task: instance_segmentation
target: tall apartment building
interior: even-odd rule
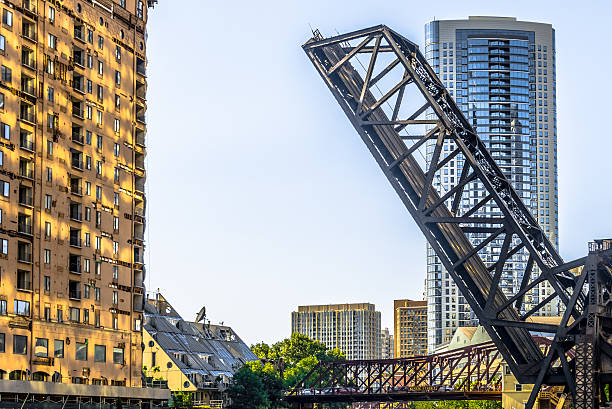
[[[368,303],[357,303],[355,304],[342,304],[299,306],[297,312],[292,312],[291,333],[301,333],[312,339],[323,342],[329,348],[339,348],[345,355],[346,359],[381,359],[381,313],[375,310],[375,305]]]
[[[44,380],[57,382],[141,386],[143,297],[144,292],[145,166],[146,57],[145,30],[148,9],[156,1],[130,0],[1,0],[0,63],[1,67],[0,90],[0,374],[3,378]]]
[[[381,354],[380,359],[392,359],[394,356],[394,340],[393,335],[388,328],[384,328],[386,329],[381,330]]]
[[[518,194],[537,219],[553,244],[558,247],[557,153],[555,50],[555,32],[550,24],[526,22],[507,17],[470,17],[466,20],[433,21],[425,25],[425,56],[463,112],[472,124],[498,164],[513,184]],[[457,327],[474,325],[478,323],[466,302],[430,247],[427,248],[428,343],[430,350],[449,341]],[[517,252],[505,266],[500,284],[506,294],[513,294],[518,290],[527,261],[525,252]],[[443,194],[462,172],[462,160],[452,160],[442,170],[442,175],[435,180],[436,189]],[[485,196],[483,187],[475,181],[465,187],[463,206],[475,205]],[[503,236],[484,248],[484,261],[495,261],[503,243]],[[543,285],[531,294],[525,306],[536,305],[553,290]],[[478,212],[479,217],[501,214],[496,205],[486,205]],[[546,305],[545,314],[555,315],[559,313],[557,301]],[[474,232],[469,239],[475,244],[481,242],[486,235]],[[443,149],[446,156],[455,146],[450,141]],[[427,147],[428,160],[433,152],[433,145]]]
[[[409,357],[417,355],[426,355],[428,351],[427,338],[427,301],[399,300],[394,300],[394,356],[397,358]]]

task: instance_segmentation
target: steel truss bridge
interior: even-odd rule
[[[416,45],[386,26],[382,25],[325,39],[316,31],[303,49],[438,257],[516,378],[521,384],[535,384],[526,408],[532,408],[542,385],[563,385],[572,397],[576,409],[598,408],[608,400],[604,393],[604,385],[612,382],[612,309],[610,303],[612,288],[612,242],[599,240],[590,244],[588,256],[566,263],[551,243],[504,173],[507,168],[498,166]],[[515,262],[524,267],[519,289],[509,297],[499,286],[507,264]],[[435,182],[441,179],[442,168],[453,160],[462,165],[461,172],[439,195]],[[559,306],[563,314],[559,326],[533,322],[530,317],[545,312],[548,305]],[[485,248],[492,242],[503,243],[495,260],[483,256]],[[343,371],[336,363],[334,374],[339,377],[354,375],[359,363],[348,364]],[[545,283],[552,288],[551,294],[531,302],[533,291]],[[385,372],[402,363],[397,361],[379,364],[378,372],[368,374],[381,378]],[[552,340],[544,352],[533,338],[533,333],[544,334]],[[463,193],[468,184],[479,187],[484,195],[470,199]],[[515,142],[508,122],[508,147]],[[419,157],[426,147],[431,149],[426,160]],[[328,392],[317,395],[318,402],[329,398]],[[327,363],[320,363],[317,371],[325,372]],[[572,274],[570,270],[582,266],[580,274]],[[374,380],[368,380],[369,388],[374,388]]]
[[[435,354],[406,358],[381,360],[325,361],[313,369],[288,393],[286,400],[292,403],[299,404],[330,402],[368,402],[363,408],[374,408],[386,401],[388,408],[402,408],[402,402],[413,401],[470,400],[501,400],[503,367],[501,354],[492,341]],[[547,353],[553,341],[537,336],[535,340],[543,352]],[[549,396],[544,394],[549,401]]]

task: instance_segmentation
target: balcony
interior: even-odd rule
[[[81,179],[79,178],[71,178],[70,181],[70,193],[78,196],[82,196],[82,186]]]
[[[81,230],[71,229],[70,232],[70,238],[69,242],[70,246],[78,248],[82,248],[81,235]]]
[[[24,243],[20,242],[18,244],[18,261],[24,263],[28,263],[28,264],[32,262],[32,258],[30,246],[28,243]]]
[[[136,145],[143,147],[143,148],[146,147],[145,135],[146,135],[144,131],[137,128],[136,129],[136,134],[135,141]]]
[[[21,59],[22,65],[33,70],[35,70],[36,69],[34,55],[33,51],[24,47],[22,48]]]
[[[82,153],[78,152],[72,151],[71,160],[71,164],[72,168],[83,171],[83,168]]]
[[[36,90],[34,84],[34,79],[32,78],[26,77],[22,77],[21,82],[21,91],[24,93],[29,95],[33,97],[36,97]]]
[[[84,78],[82,75],[74,73],[73,78],[72,85],[74,90],[82,94],[85,94],[84,83]],[[73,104],[73,115],[74,113],[74,102]]]
[[[69,272],[75,274],[82,274],[81,258],[80,256],[72,254],[70,254],[69,257]]]
[[[137,105],[136,118],[136,120],[140,123],[144,125],[146,125],[146,109],[145,107],[141,105]]]
[[[34,171],[32,162],[22,159],[20,159],[19,174],[19,176],[29,179],[33,179],[34,177]]]
[[[72,202],[70,205],[70,216],[69,216],[71,220],[79,222],[82,222],[82,217],[81,204],[79,203]]]
[[[142,82],[138,81],[136,83],[136,97],[141,99],[144,100],[146,99],[146,84]]]
[[[146,76],[146,69],[145,62],[143,59],[139,58],[137,58],[136,69],[137,73],[143,76]]]
[[[135,185],[134,187],[136,191],[141,193],[144,194],[145,190],[145,179],[146,178],[135,175],[134,180],[135,178]]]
[[[84,113],[83,104],[80,102],[73,102],[72,109],[72,115],[80,119],[84,119]]]
[[[24,19],[22,23],[22,36],[27,39],[31,41],[35,42],[37,41],[36,26],[33,22],[31,22],[28,20]]]
[[[21,148],[30,152],[34,152],[34,142],[33,142],[31,133],[26,133],[22,131],[21,135],[20,136],[20,148]]]
[[[72,141],[78,144],[83,145],[84,143],[84,139],[82,129],[82,127],[73,124],[72,129]]]
[[[75,25],[74,28],[74,38],[80,41],[85,43],[86,42],[85,35],[85,31],[82,25]]]
[[[31,291],[32,289],[32,284],[30,278],[30,273],[26,271],[20,270],[18,270],[17,275],[17,290],[26,291]]]
[[[26,215],[22,214],[18,214],[18,232],[23,234],[32,235],[32,227],[31,216]]]
[[[23,0],[22,5],[23,5],[23,9],[31,12],[32,13],[36,13],[35,1],[31,0]]]
[[[144,171],[145,169],[145,155],[137,152],[135,154],[135,167],[140,170]]]
[[[34,106],[24,102],[21,103],[20,112],[20,120],[28,122],[32,124],[33,125],[35,125],[35,121]]]
[[[69,290],[69,298],[72,300],[81,300],[81,294],[80,289],[78,290]]]
[[[85,68],[85,55],[84,51],[80,49],[75,47],[73,51],[73,58],[74,64],[81,67],[81,68]]]
[[[19,190],[19,204],[25,206],[31,207],[33,198],[32,189],[31,187],[20,185]]]

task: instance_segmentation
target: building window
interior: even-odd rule
[[[87,343],[76,342],[76,346],[75,357],[76,360],[85,361],[87,361]]]
[[[115,71],[115,81],[117,85],[120,85],[121,83],[121,75],[120,71]]]
[[[119,109],[120,107],[120,97],[119,95],[115,95],[115,108]]]
[[[46,291],[50,291],[51,282],[50,277],[50,276],[44,276],[44,290]]]
[[[94,295],[95,297],[95,301],[100,301],[100,289],[101,288],[95,287]]]
[[[118,242],[114,241],[113,242],[113,254],[116,255],[118,254],[119,246]]]
[[[117,291],[113,291],[112,294],[112,300],[113,304],[117,305],[118,303],[118,293]]]
[[[53,142],[49,140],[47,140],[47,152],[49,156],[52,156],[53,154]]]
[[[54,357],[57,358],[63,358],[64,356],[64,341],[62,340],[56,340],[58,339],[54,340]]]
[[[86,284],[84,286],[84,297],[82,298],[89,299],[90,297],[90,285]],[[87,258],[86,260],[88,261]]]
[[[102,125],[103,119],[102,111],[98,110],[97,111],[97,123],[98,125]]]
[[[522,391],[522,384],[515,384],[515,391],[520,392]]]
[[[49,6],[48,11],[48,15],[50,23],[53,24],[55,21],[55,8]]]
[[[92,67],[93,69],[93,56],[90,54],[88,54],[87,57],[87,68],[91,69]]]
[[[144,9],[144,4],[142,0],[137,0],[137,16],[139,19],[143,19]]]
[[[103,36],[100,36],[99,34],[98,39],[98,48],[103,49],[104,47],[104,40]]]
[[[51,257],[51,250],[47,249],[44,249],[44,264],[49,265],[51,261],[50,259]]]
[[[119,218],[115,216],[113,216],[113,227],[115,231],[118,231],[119,229]]]
[[[14,312],[16,315],[25,316],[29,316],[30,314],[30,303],[27,301],[15,300],[14,303]]]
[[[49,86],[47,89],[47,98],[49,102],[54,102],[54,88],[53,88]]]
[[[13,335],[13,352],[14,354],[25,355],[27,354],[27,336],[17,335]]]
[[[113,267],[113,279],[117,280],[118,278],[118,266],[116,265],[114,266]]]
[[[2,35],[0,35],[0,52],[4,53],[5,51],[5,47],[6,41],[4,36]]]
[[[114,156],[118,157],[120,153],[120,145],[118,143],[114,143]]]
[[[0,181],[0,194],[5,197],[9,197],[10,193],[10,183],[5,181]]]
[[[106,362],[106,347],[103,345],[95,345],[94,354],[94,361],[97,362]]]
[[[114,119],[114,131],[117,133],[121,132],[120,131],[120,120],[118,119]],[[115,145],[117,145],[116,143]]]
[[[45,194],[45,209],[47,210],[51,210],[52,204],[52,196],[47,194],[46,196]]]
[[[103,101],[103,87],[101,85],[97,85],[97,98],[99,101]]]
[[[10,136],[11,130],[10,125],[9,125],[5,123],[0,123],[0,136],[5,139],[10,140]]]
[[[102,162],[100,161],[96,161],[96,174],[98,175],[102,175]]]
[[[0,300],[0,315],[8,315],[7,302],[6,300]]]
[[[86,182],[85,185],[85,194],[88,196],[92,195],[91,194],[91,184],[90,182]]]
[[[2,18],[2,22],[6,25],[10,27],[12,27],[13,23],[13,14],[11,11],[4,9],[3,11]]]
[[[115,206],[119,206],[119,193],[115,192],[114,191],[114,195],[113,202]]]
[[[85,258],[83,261],[84,263],[83,268],[85,273],[90,273],[90,259]],[[86,286],[87,288],[85,292],[87,294],[86,298],[89,298],[89,286]],[[89,235],[89,233],[86,233],[86,235]],[[90,245],[86,246],[89,247],[89,246]]]
[[[118,45],[116,45],[116,49],[115,54],[116,59],[120,61],[121,59],[121,47]]]
[[[113,349],[113,363],[118,364],[123,364],[124,362],[124,350],[123,348],[115,347]]]
[[[47,182],[52,182],[53,177],[52,176],[52,168],[48,167],[46,169],[46,178]]]
[[[9,68],[3,65],[1,67],[1,74],[0,79],[5,82],[11,83],[12,81],[12,70]]]
[[[102,187],[100,186],[96,186],[96,198],[97,200],[101,200],[102,198]]]
[[[48,35],[48,47],[55,50],[57,49],[57,37],[50,33]]]
[[[34,355],[38,357],[48,357],[48,339],[42,338],[36,338],[34,350]]]
[[[92,107],[88,105],[86,108],[86,119],[91,120],[92,118],[92,111],[93,113]]]
[[[118,318],[116,315],[112,317],[112,327],[114,330],[118,330]]]
[[[135,319],[134,320],[134,331],[141,331],[142,323],[141,319],[137,318]],[[155,354],[153,351],[152,356],[152,366],[155,366]]]
[[[52,321],[51,320],[51,311],[50,307],[45,307],[44,310],[44,320],[48,322]]]
[[[61,306],[58,306],[57,309],[57,322],[59,323],[63,322],[63,310]]]
[[[83,323],[89,324],[89,309],[85,308],[84,310],[83,308]]]
[[[80,322],[80,310],[79,308],[71,307],[69,309],[69,317],[70,321],[75,322]]]

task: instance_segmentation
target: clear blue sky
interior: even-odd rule
[[[422,45],[424,24],[433,19],[465,18],[470,15],[496,15],[554,24],[557,44],[558,136],[561,253],[567,261],[585,255],[591,238],[612,237],[611,202],[612,138],[605,124],[610,120],[608,76],[611,65],[608,40],[612,7],[605,1],[434,1],[240,1],[162,0],[150,14],[148,30],[148,188],[147,261],[149,290],[159,288],[185,318],[192,319],[203,304],[211,320],[232,325],[247,343],[278,341],[290,333],[290,312],[300,304],[373,302],[382,313],[383,325],[391,328],[393,299],[422,297],[425,275],[425,240],[300,47],[310,36],[309,24],[327,36],[383,23]]]

